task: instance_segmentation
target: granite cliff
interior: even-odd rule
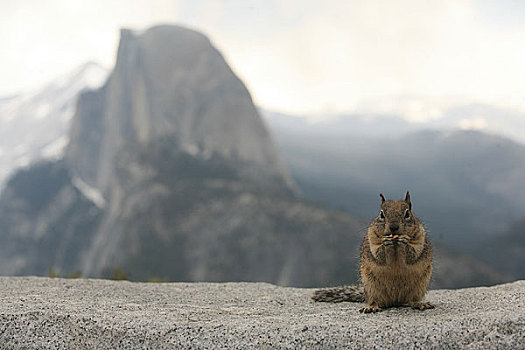
[[[207,38],[198,32],[175,26],[158,26],[139,34],[127,29],[122,30],[116,64],[106,84],[100,89],[80,96],[71,131],[70,143],[66,152],[66,160],[73,174],[100,191],[105,196],[110,196],[115,176],[115,162],[119,157],[119,152],[130,147],[147,147],[162,138],[176,140],[177,149],[202,160],[215,155],[251,166],[241,169],[245,178],[254,178],[260,187],[265,180],[268,186],[283,188],[291,183],[282,166],[269,134],[252,101],[248,91]]]

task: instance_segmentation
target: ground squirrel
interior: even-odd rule
[[[423,302],[432,273],[432,267],[431,246],[426,236],[425,230],[419,219],[414,215],[409,191],[404,200],[385,200],[383,194],[379,194],[382,202],[379,215],[371,222],[361,247],[361,262],[360,269],[362,286],[348,286],[317,290],[312,297],[315,301],[326,302],[340,302],[344,301],[365,302],[369,305],[359,311],[367,313],[378,312],[385,308],[395,306],[410,306],[416,309],[423,310],[435,307],[429,302]]]

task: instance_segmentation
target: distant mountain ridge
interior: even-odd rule
[[[383,192],[388,196],[401,196],[402,192],[409,189],[416,197],[415,203],[418,213],[426,223],[434,240],[481,258],[484,254],[481,247],[484,243],[501,235],[511,223],[521,218],[525,202],[525,191],[521,181],[525,176],[525,146],[504,137],[471,130],[419,130],[410,128],[410,123],[399,120],[399,124],[409,124],[409,128],[401,127],[397,133],[395,128],[385,129],[385,124],[394,123],[391,117],[386,116],[369,119],[356,117],[352,123],[350,118],[330,123],[308,124],[306,120],[278,114],[266,113],[265,117],[291,174],[307,198],[344,210],[366,221],[376,205],[369,193]]]
[[[385,131],[400,129],[409,132],[428,130],[442,131],[473,130],[501,136],[525,145],[525,135],[522,131],[525,127],[525,100],[514,98],[492,100],[479,100],[462,97],[446,96],[402,95],[387,95],[367,98],[357,101],[351,111],[345,112],[308,115],[298,117],[322,130],[334,130],[351,125],[367,134],[371,133],[376,136],[383,136]],[[268,111],[265,116],[274,120],[279,113]],[[282,119],[291,117],[281,114],[279,118]]]
[[[68,142],[70,122],[74,113],[78,93],[86,89],[98,88],[107,76],[107,70],[96,63],[88,62],[71,72],[50,82],[43,87],[35,91],[0,99],[0,189],[9,175],[16,169],[41,159],[59,158]]]

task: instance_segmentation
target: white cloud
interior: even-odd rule
[[[327,110],[336,111],[352,109],[364,98],[382,95],[424,95],[431,96],[454,95],[480,99],[499,99],[510,96],[522,101],[525,72],[525,25],[497,26],[498,19],[487,15],[476,0],[401,0],[397,1],[297,0],[238,0],[218,1],[190,0],[168,1],[128,0],[89,1],[61,0],[39,1],[21,0],[4,4],[0,17],[1,50],[0,73],[4,82],[0,94],[10,93],[70,69],[84,61],[93,59],[107,66],[113,62],[119,28],[125,26],[142,29],[160,22],[178,22],[204,31],[221,50],[252,92],[256,102],[264,107],[299,113],[313,113]]]
[[[106,1],[50,0],[46,1],[28,0],[22,0],[14,2],[2,2],[2,11],[0,11],[0,46],[2,54],[0,58],[0,74],[4,83],[0,87],[0,96],[39,85],[62,73],[70,71],[86,61],[95,60],[106,66],[112,66],[118,41],[119,27],[128,26],[140,29],[159,22],[172,21],[176,18],[177,1],[151,1],[144,0],[122,1],[110,0]]]
[[[327,1],[320,6],[318,1],[283,1],[277,8],[277,13],[267,24],[269,34],[254,38],[250,44],[240,41],[227,41],[233,36],[227,32],[217,32],[216,37],[243,78],[248,81],[257,101],[264,106],[300,113],[317,112],[328,109],[335,111],[352,109],[363,98],[390,95],[463,96],[470,99],[491,99],[514,94],[522,94],[522,82],[525,78],[525,69],[521,63],[525,57],[525,39],[523,27],[509,31],[487,27],[481,20],[475,3],[467,0],[449,1],[417,1],[407,0],[392,2],[374,0],[366,1]],[[428,113],[435,115],[440,112],[434,110]]]
[[[485,119],[481,117],[476,117],[478,118],[462,119],[459,123],[459,127],[464,130],[481,130],[486,128],[488,124],[486,119]]]

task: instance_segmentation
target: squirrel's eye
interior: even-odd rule
[[[382,219],[385,219],[385,216],[383,210],[381,210],[380,213],[379,217]]]
[[[407,209],[405,212],[404,218],[407,219],[411,218],[410,217],[410,211]]]

